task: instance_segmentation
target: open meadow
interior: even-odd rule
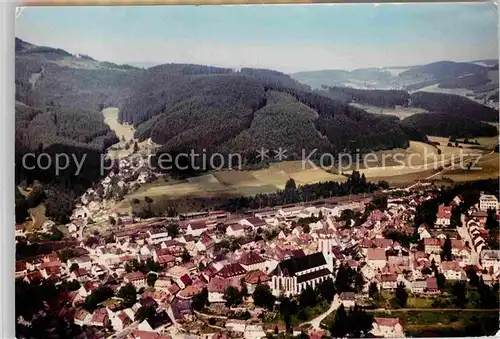
[[[104,108],[102,112],[105,122],[115,133],[120,140],[120,142],[112,146],[108,150],[108,156],[112,159],[119,159],[132,154],[134,148],[134,144],[137,140],[134,138],[135,128],[131,125],[119,123],[118,117],[119,109],[115,107]],[[141,142],[137,142],[140,152],[145,154],[154,146],[149,139]]]

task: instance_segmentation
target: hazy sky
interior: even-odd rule
[[[87,54],[97,59],[117,62],[192,63],[231,67],[245,66],[271,68],[287,72],[318,69],[348,69],[370,67],[415,65],[441,60],[469,61],[479,59],[498,58],[497,24],[498,14],[491,3],[473,4],[428,4],[380,5],[368,4],[346,5],[215,6],[127,7],[27,7],[16,20],[16,36],[32,43],[62,48],[70,52]]]

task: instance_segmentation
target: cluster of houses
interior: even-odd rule
[[[172,328],[179,328],[197,319],[197,314],[192,308],[193,299],[207,289],[209,303],[223,303],[226,288],[246,289],[250,296],[244,301],[251,302],[251,294],[259,284],[267,285],[274,296],[297,296],[308,286],[314,287],[326,279],[334,279],[341,264],[362,273],[365,281],[363,293],[367,295],[369,285],[374,282],[383,290],[395,290],[400,282],[414,294],[434,295],[440,293],[432,265],[449,280],[466,280],[465,268],[473,265],[481,273],[486,283],[498,282],[500,263],[500,251],[484,249],[484,218],[476,216],[484,207],[476,205],[465,225],[472,239],[483,238],[483,244],[470,243],[458,236],[421,225],[416,229],[422,246],[415,244],[406,246],[385,237],[390,231],[410,235],[414,234],[414,227],[409,226],[417,207],[423,202],[434,197],[431,193],[419,192],[400,198],[389,199],[386,210],[373,210],[361,226],[350,227],[355,221],[338,221],[344,209],[363,212],[367,201],[361,200],[340,205],[326,204],[311,206],[296,206],[254,211],[244,215],[215,211],[182,215],[174,221],[180,226],[177,233],[172,235],[168,226],[173,220],[166,217],[140,221],[130,218],[121,220],[122,227],[115,230],[113,241],[100,239],[92,242],[81,240],[78,246],[73,247],[71,257],[64,262],[54,253],[16,262],[16,277],[30,284],[37,284],[44,279],[51,279],[57,284],[67,281],[79,281],[80,288],[61,297],[65,302],[62,312],[77,325],[111,328],[116,332],[129,330],[128,338],[143,338],[147,332],[157,338],[165,338]],[[116,294],[125,284],[131,284],[140,292],[134,306],[123,309],[118,298],[101,305],[91,313],[82,307],[87,297],[100,286],[109,286]],[[261,320],[252,322],[228,318],[224,328],[231,333],[237,333],[246,338],[263,338],[267,330]],[[398,318],[375,318],[372,334],[381,337],[404,337],[403,324]],[[142,306],[153,306],[156,310],[156,318],[135,322],[135,314]],[[162,269],[146,273],[131,270],[133,261],[145,263],[154,262]],[[440,206],[436,224],[445,227],[450,224],[451,206]],[[446,237],[451,238],[453,261],[442,261],[440,254]],[[357,297],[353,292],[344,292],[337,298],[347,307],[353,306]],[[268,229],[277,229],[277,237],[265,241],[261,235]],[[312,217],[313,222],[305,225],[299,220]],[[74,215],[74,223],[86,216]],[[309,335],[313,337],[320,334],[311,329]],[[226,248],[232,242],[237,242],[237,246]],[[30,319],[21,319],[20,322],[29,324]],[[481,259],[474,264],[474,254]]]

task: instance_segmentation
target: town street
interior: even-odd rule
[[[479,260],[479,256],[477,252],[474,247],[474,244],[466,226],[466,219],[464,214],[462,214],[461,217],[462,226],[458,227],[457,225],[457,231],[460,236],[463,240],[463,242],[468,241],[470,249],[471,249],[471,264],[473,265],[477,265]]]

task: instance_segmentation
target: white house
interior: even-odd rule
[[[488,211],[489,209],[498,210],[499,208],[498,200],[496,196],[492,195],[485,194],[482,191],[480,196],[479,203],[479,209],[482,211]]]
[[[201,235],[204,232],[208,230],[208,227],[205,220],[201,220],[190,221],[187,227],[186,233],[193,236],[193,237],[197,237]]]
[[[442,272],[446,279],[447,280],[460,280],[463,271],[459,262],[457,261],[443,261],[440,266]]]
[[[385,250],[381,248],[368,248],[367,250],[367,254],[366,258],[367,264],[368,265],[374,269],[379,269],[383,268],[386,264],[386,257]]]
[[[149,234],[150,243],[155,244],[159,244],[163,242],[171,239],[171,238],[168,233],[168,231],[166,227],[157,227],[159,228],[154,228],[147,231],[148,236]]]
[[[438,209],[437,218],[435,224],[435,225],[439,226],[446,227],[450,225],[452,211],[452,207],[448,206],[440,205]]]
[[[237,223],[236,223],[228,226],[226,230],[226,235],[234,237],[241,237],[245,235],[245,228],[248,226]]]
[[[489,269],[490,267],[494,269],[492,270],[495,272],[499,271],[500,267],[500,250],[482,250],[480,253],[481,265],[484,269],[485,268]]]
[[[260,270],[265,272],[267,268],[266,262],[268,262],[264,258],[254,251],[247,251],[242,254],[238,261],[245,270],[248,271]]]

